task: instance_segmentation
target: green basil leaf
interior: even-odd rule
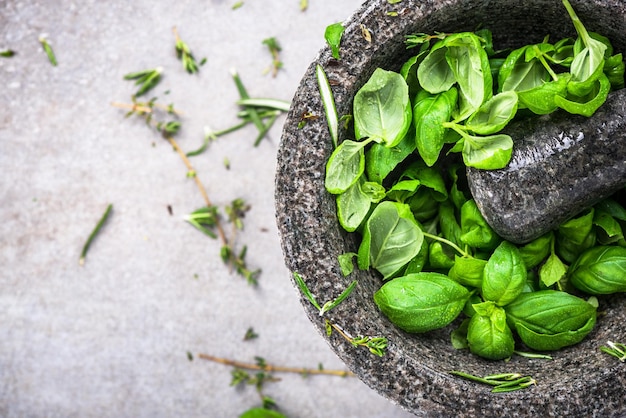
[[[470,295],[469,291],[443,274],[433,273],[416,273],[394,279],[384,284],[374,295],[374,301],[383,314],[389,318],[395,325],[406,332],[417,333],[422,333],[447,326],[459,315]]]
[[[363,194],[364,194],[369,198],[372,203],[378,203],[385,198],[386,194],[385,188],[380,184],[376,182],[364,182],[361,186],[361,190]]]
[[[340,60],[339,48],[342,36],[346,28],[340,23],[335,23],[326,27],[324,36],[326,41],[331,49],[332,54],[333,58]]]
[[[439,207],[439,202],[435,197],[438,195],[432,190],[425,187],[420,187],[414,195],[405,202],[409,205],[416,219],[421,222],[424,222],[432,218],[437,215]]]
[[[536,350],[555,350],[578,343],[592,330],[596,320],[596,308],[582,299],[562,291],[548,290],[542,290],[532,293],[523,293],[514,301],[506,306],[507,320],[511,328],[515,329],[523,342],[529,347]]]
[[[336,258],[338,258],[338,262],[343,275],[345,277],[351,274],[354,270],[354,266],[353,259],[358,255],[353,252],[349,252],[341,254]]]
[[[480,212],[475,202],[472,198],[464,204],[461,209],[461,225],[462,233],[460,240],[465,244],[475,248],[488,249],[494,249],[500,243],[501,239],[493,229],[488,224]]]
[[[497,94],[483,104],[467,121],[465,126],[476,134],[483,135],[493,134],[502,130],[515,115],[517,111],[518,103],[518,95],[513,91],[508,91]]]
[[[469,32],[449,36],[443,40],[447,48],[446,59],[458,83],[461,108],[459,114],[455,119],[459,121],[467,118],[492,96],[492,79],[488,56],[481,44],[480,38],[474,34]]]
[[[444,46],[443,40],[436,43],[418,68],[418,80],[423,89],[432,94],[440,93],[449,90],[457,81],[455,75],[449,65],[446,56],[447,50]]]
[[[595,90],[589,97],[581,98],[572,97],[564,98],[556,95],[554,99],[556,105],[570,113],[582,115],[588,117],[592,116],[595,112],[606,100],[611,88],[611,84],[606,75],[601,74],[597,82],[597,86]]]
[[[363,176],[361,179],[351,186],[343,193],[337,196],[337,213],[340,224],[346,231],[351,232],[355,231],[361,224],[369,212],[371,204],[371,200],[367,195],[362,192]]]
[[[567,95],[568,84],[571,77],[569,74],[561,74],[556,81],[549,81],[530,89],[524,91],[518,92],[520,107],[527,108],[536,114],[542,115],[554,112],[558,107],[555,101],[555,96],[566,97]]]
[[[503,306],[508,304],[514,300],[521,294],[525,284],[527,276],[526,269],[521,255],[516,246],[507,241],[503,241],[495,250],[487,262],[484,268],[481,289],[481,294],[485,300],[494,302],[499,306]]]
[[[559,281],[564,277],[567,272],[567,267],[560,259],[556,254],[552,253],[541,267],[539,271],[539,277],[541,281],[546,287],[550,287]]]
[[[387,191],[386,196],[389,200],[392,200],[403,203],[410,197],[415,194],[420,185],[421,184],[419,180],[400,180],[393,185],[389,191]]]
[[[594,209],[592,208],[577,218],[573,218],[559,225],[557,233],[557,243],[556,248],[559,255],[562,259],[569,263],[574,262],[577,257],[585,250],[593,246],[596,241],[596,234],[593,227]]]
[[[408,263],[403,275],[406,275],[421,272],[428,261],[429,245],[427,241],[423,239],[422,245],[419,252],[417,256],[416,256]]]
[[[355,94],[353,106],[355,133],[357,139],[366,138],[371,138],[377,142],[382,142],[389,147],[396,146],[404,137],[410,127],[412,114],[407,85],[402,76],[398,73],[377,68],[364,86]]]
[[[622,54],[621,53],[614,55],[605,60],[604,72],[611,84],[611,91],[618,90],[624,88],[625,83],[624,78],[625,70],[625,66]]]
[[[383,144],[375,143],[369,148],[365,154],[365,168],[368,179],[375,182],[382,184],[385,178],[404,160],[414,151],[416,147],[414,139],[411,135],[407,135],[396,147],[388,147]]]
[[[505,311],[491,302],[484,302],[473,306],[477,314],[472,316],[469,322],[467,332],[467,341],[471,352],[484,358],[492,360],[500,360],[511,357],[514,351],[515,342],[511,330],[507,324]]]
[[[451,333],[451,343],[455,349],[460,350],[470,348],[467,339],[467,335],[469,322],[469,318],[465,318],[461,323],[461,325]]]
[[[422,88],[419,83],[418,76],[417,72],[420,65],[428,53],[428,49],[424,49],[417,55],[412,57],[404,63],[400,70],[400,74],[402,75],[406,82],[409,88],[409,97],[413,99]]]
[[[511,137],[505,134],[498,134],[484,137],[466,135],[464,139],[463,151],[462,154],[465,165],[471,167],[490,170],[504,168],[511,159],[513,144]]]
[[[354,184],[356,183],[363,173],[365,167],[364,150],[364,143],[349,140],[345,140],[335,149],[329,158],[326,167],[326,171],[325,186],[327,191],[332,194],[340,194],[344,192]]]
[[[455,261],[454,265],[450,270],[448,274],[450,278],[463,285],[476,288],[480,288],[482,286],[483,274],[484,268],[488,261],[471,257],[460,257],[455,255]]]
[[[447,200],[441,203],[439,211],[439,225],[442,236],[446,239],[457,245],[462,245],[460,238],[462,231],[456,217],[456,212],[454,204],[451,201]]]
[[[518,92],[532,89],[541,85],[549,79],[550,75],[539,60],[534,59],[529,62],[524,61],[524,57],[527,49],[532,48],[532,46],[525,46],[511,52],[507,57],[501,67],[498,78],[499,91],[516,91]]]
[[[594,295],[610,294],[621,292],[626,292],[626,248],[618,246],[596,246],[585,251],[581,255],[571,267],[569,274],[569,282],[578,289],[586,293]]]
[[[416,133],[415,136],[417,149],[424,162],[429,166],[433,166],[438,159],[441,150],[444,144],[444,138],[446,130],[442,124],[449,121],[455,108],[457,100],[457,91],[454,87],[444,92],[423,99],[417,102],[413,110],[413,121]]]
[[[434,270],[441,270],[446,271],[450,269],[454,264],[454,254],[450,251],[448,251],[448,248],[438,241],[434,241],[429,245],[429,249],[428,260],[430,268]]]
[[[621,224],[608,212],[601,209],[596,205],[594,212],[593,224],[597,227],[597,238],[598,242],[605,245],[615,243],[624,238],[624,236]]]
[[[366,269],[372,267],[379,271],[385,280],[392,277],[418,254],[422,245],[423,234],[408,205],[388,201],[384,201],[377,205],[369,217],[364,228],[363,240],[359,249],[359,268]]]
[[[522,246],[519,250],[525,265],[527,269],[532,269],[540,264],[550,254],[552,241],[554,238],[554,232],[549,232]]]

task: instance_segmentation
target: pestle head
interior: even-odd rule
[[[491,171],[468,168],[467,173],[470,189],[479,208],[486,220],[496,232],[509,241],[520,244],[528,242],[555,228],[564,221],[609,196],[626,185],[626,91],[623,89],[610,94],[607,100],[591,118],[558,112],[540,117],[533,117],[510,124],[505,131],[515,141],[511,160],[505,168]]]

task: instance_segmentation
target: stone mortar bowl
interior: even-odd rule
[[[275,194],[278,222],[286,264],[290,271],[299,273],[320,303],[333,299],[356,278],[359,284],[350,297],[326,315],[350,335],[386,336],[389,342],[386,354],[379,358],[362,347],[354,347],[336,332],[326,337],[324,320],[298,290],[302,304],[310,320],[345,364],[367,385],[405,409],[421,416],[626,416],[626,365],[598,349],[608,341],[626,341],[626,298],[622,295],[601,299],[597,327],[584,341],[572,347],[553,353],[553,360],[535,360],[515,356],[508,362],[490,362],[477,357],[464,350],[455,350],[450,343],[451,327],[421,335],[410,335],[395,328],[377,309],[372,296],[382,283],[374,272],[356,271],[346,278],[342,276],[337,260],[337,255],[358,250],[358,239],[343,230],[337,222],[335,200],[324,188],[325,163],[333,149],[315,77],[315,64],[322,65],[331,83],[339,115],[351,114],[352,98],[377,67],[398,71],[403,62],[416,52],[405,48],[404,36],[413,33],[472,31],[481,26],[492,29],[496,47],[516,47],[542,40],[548,33],[552,40],[576,34],[560,0],[404,0],[393,6],[386,0],[373,0],[366,3],[348,20],[341,44],[341,60],[333,60],[329,48],[323,48],[304,76],[295,96],[284,129],[279,151]],[[587,28],[607,36],[618,52],[626,52],[626,2],[614,0],[572,1],[572,5]],[[488,387],[449,375],[452,369],[478,375],[506,372],[517,372],[534,377],[538,384],[525,390],[493,395]],[[320,117],[299,129],[298,125],[304,112],[311,112]],[[340,140],[352,137],[352,133],[340,128]],[[371,33],[371,43],[363,38],[362,27]],[[398,16],[388,16],[387,11],[398,11]]]

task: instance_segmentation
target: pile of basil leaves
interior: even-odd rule
[[[363,236],[358,252],[340,256],[341,264],[351,266],[355,255],[360,269],[376,269],[385,282],[373,297],[378,307],[396,326],[408,332],[421,333],[447,326],[463,312],[466,317],[452,336],[455,347],[468,347],[474,353],[488,359],[510,358],[516,346],[513,331],[530,350],[554,350],[580,342],[596,324],[597,299],[578,296],[626,292],[626,210],[615,195],[526,245],[517,246],[500,238],[485,221],[467,190],[464,165],[486,170],[506,167],[514,145],[509,135],[498,133],[518,114],[546,114],[559,110],[591,117],[612,90],[624,88],[624,65],[621,54],[614,54],[609,39],[585,29],[567,0],[562,0],[579,36],[550,43],[549,39],[511,51],[495,51],[489,30],[451,34],[417,35],[407,36],[407,46],[419,46],[419,53],[406,62],[399,73],[378,69],[354,97],[353,111],[355,140],[343,140],[327,161],[325,185],[329,193],[336,195],[338,218],[343,228]]]

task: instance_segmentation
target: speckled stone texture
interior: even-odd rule
[[[357,250],[357,238],[343,231],[337,222],[335,200],[324,190],[324,167],[332,146],[314,75],[315,64],[321,64],[331,81],[339,115],[350,114],[353,95],[378,66],[396,71],[412,52],[405,49],[404,35],[415,32],[454,31],[472,30],[481,25],[493,30],[495,44],[513,47],[541,40],[549,31],[554,37],[575,34],[560,1],[477,0],[405,1],[392,6],[385,0],[376,0],[364,4],[345,24],[346,30],[341,46],[341,60],[333,60],[327,47],[323,49],[304,75],[285,125],[279,152],[276,185],[277,220],[287,267],[301,275],[320,303],[334,298],[355,278],[359,283],[353,294],[337,308],[329,313],[329,317],[351,335],[380,335],[389,338],[389,347],[385,356],[378,358],[362,348],[354,348],[336,333],[327,338],[324,329],[324,322],[307,300],[301,297],[303,307],[313,324],[345,363],[370,387],[419,416],[443,417],[454,416],[590,416],[617,417],[626,415],[626,371],[624,364],[598,350],[607,340],[626,341],[626,301],[623,295],[600,299],[600,315],[596,328],[586,340],[576,346],[554,353],[552,361],[531,360],[517,356],[507,363],[486,361],[463,351],[457,351],[449,344],[453,326],[423,335],[410,335],[400,331],[378,312],[371,296],[382,282],[375,273],[358,271],[347,278],[342,277],[337,260],[339,254]],[[598,31],[613,39],[617,51],[624,51],[626,42],[625,3],[618,1],[572,1],[573,5],[588,29]],[[494,395],[484,386],[458,379],[448,374],[451,369],[481,375],[509,371],[532,375],[537,381],[537,386],[523,391]],[[297,129],[303,112],[312,112],[321,117]],[[373,36],[370,44],[362,37],[362,27],[367,28]],[[341,130],[340,139],[351,138],[351,133]],[[398,11],[398,16],[388,16],[387,11]]]
[[[514,139],[515,145],[511,161],[505,169],[488,171],[468,168],[467,172],[470,189],[479,208],[489,223],[502,237],[517,243],[527,242],[547,232],[569,218],[623,187],[626,181],[626,89],[611,94],[606,103],[590,118],[559,112],[539,118],[530,118],[507,127],[505,131]]]

